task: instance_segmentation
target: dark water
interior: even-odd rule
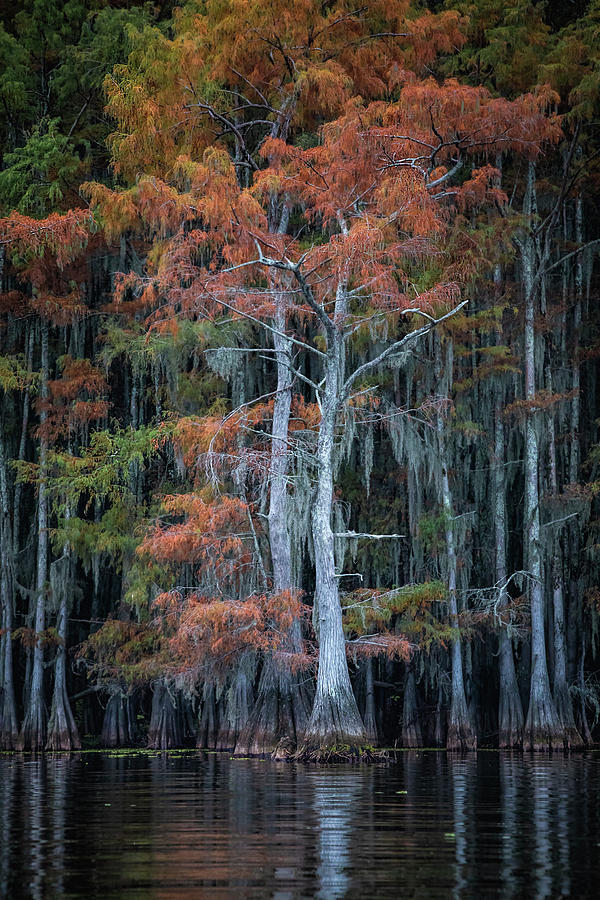
[[[307,767],[261,760],[231,760],[228,754],[85,754],[36,757],[24,755],[0,755],[0,896],[4,898],[255,898],[375,898],[600,897],[600,756],[533,758],[488,752],[455,758],[440,752],[402,753],[390,767]]]

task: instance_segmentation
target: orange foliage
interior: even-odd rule
[[[162,502],[166,517],[181,520],[170,524],[158,523],[140,545],[139,552],[167,565],[173,566],[178,570],[181,564],[191,564],[199,574],[208,566],[215,578],[235,585],[237,572],[252,563],[252,555],[244,542],[248,533],[247,505],[237,498],[223,497],[218,500],[207,500],[199,493],[167,496]]]
[[[86,359],[74,359],[68,355],[60,360],[62,378],[48,381],[48,399],[37,401],[37,410],[46,412],[46,419],[37,429],[37,435],[53,441],[64,435],[71,436],[92,423],[99,422],[107,416],[109,403],[97,395],[108,394],[108,386],[103,374]]]
[[[185,596],[175,591],[158,596],[153,609],[174,633],[169,642],[172,665],[177,672],[189,672],[210,666],[218,668],[231,665],[231,657],[246,650],[273,652],[286,661],[286,667],[305,668],[313,662],[308,652],[288,652],[289,630],[294,621],[307,618],[310,610],[300,599],[300,592],[288,591],[252,595],[240,601],[224,597],[209,597],[195,593]]]

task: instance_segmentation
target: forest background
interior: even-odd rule
[[[3,5],[0,29],[0,597],[0,746],[5,749],[67,749],[99,745],[185,746],[315,757],[369,753],[372,745],[569,749],[593,743],[599,720],[599,313],[597,300],[600,2],[479,2],[195,0],[183,4],[30,0]]]

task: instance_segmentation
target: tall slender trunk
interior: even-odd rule
[[[567,657],[563,560],[559,533],[553,533],[551,537],[551,572],[553,608],[554,661],[553,696],[556,710],[563,727],[563,740],[567,748],[580,747],[583,742],[576,726],[567,675]],[[551,409],[548,414],[549,490],[555,498],[558,494],[558,487],[556,453],[556,440],[554,419]],[[552,375],[549,363],[546,369],[546,390],[552,394]]]
[[[378,736],[376,716],[375,693],[375,689],[373,673],[373,658],[367,657],[364,662],[365,694],[365,703],[363,719],[369,743],[375,747],[378,742]]]
[[[454,513],[449,478],[449,469],[444,416],[438,411],[437,420],[438,449],[441,469],[441,495],[445,526],[445,537],[450,621],[455,634],[451,644],[451,704],[447,740],[447,748],[452,750],[459,749],[468,750],[477,748],[477,738],[469,714],[465,691],[458,612],[457,583],[457,565],[454,530]],[[442,371],[441,346],[439,335],[433,334],[438,382]],[[447,366],[450,379],[453,364],[451,347],[449,347]]]
[[[402,727],[401,739],[403,747],[411,748],[423,746],[422,735],[419,721],[415,679],[413,667],[411,663],[407,663],[405,673],[403,706]]]
[[[525,370],[525,396],[528,406],[525,428],[525,492],[524,525],[527,568],[531,579],[530,590],[531,618],[531,673],[529,707],[525,725],[524,742],[525,749],[549,749],[562,746],[562,730],[551,693],[547,662],[545,635],[545,604],[541,546],[539,489],[539,444],[534,408],[536,392],[535,290],[536,250],[533,237],[528,233],[521,242],[521,255],[525,310],[524,354]],[[532,218],[535,213],[535,166],[530,162],[524,212]]]
[[[60,593],[57,623],[58,646],[56,652],[54,686],[46,747],[50,750],[65,750],[80,749],[81,743],[68,696],[66,672],[68,619],[68,595],[73,586],[73,567],[70,544],[66,542],[63,547],[63,555],[61,560],[54,563],[63,567],[63,574],[57,580]],[[70,517],[70,510],[67,504],[66,516],[67,522]]]
[[[273,578],[273,591],[278,592],[293,591],[291,543],[288,525],[289,424],[292,395],[292,373],[291,342],[285,334],[287,298],[284,292],[278,292],[276,300],[274,344],[277,369],[277,390],[274,401],[269,478],[270,490],[268,522]],[[295,747],[306,725],[309,709],[305,689],[287,666],[278,662],[271,654],[267,654],[263,662],[256,700],[251,715],[236,744],[235,752],[242,755],[274,753],[278,756],[286,755]],[[286,639],[286,649],[293,653],[301,649],[301,627],[299,622],[294,622]]]
[[[46,743],[47,713],[44,696],[44,652],[41,636],[45,628],[45,617],[48,563],[48,523],[47,468],[48,440],[42,431],[40,438],[38,496],[38,528],[36,594],[35,613],[35,644],[33,650],[33,661],[25,717],[19,737],[18,745],[20,749],[42,749]],[[49,323],[45,320],[41,321],[41,369],[40,398],[43,404],[48,398],[49,360]],[[40,414],[40,423],[43,428],[46,420],[46,413],[43,405]]]
[[[2,673],[0,681],[3,687],[0,714],[0,749],[13,749],[17,747],[18,739],[18,724],[15,698],[12,635],[14,623],[15,587],[16,568],[19,546],[22,483],[18,482],[14,485],[11,523],[11,516],[6,453],[3,440],[0,435],[0,489],[1,501],[0,546],[2,550],[0,584],[2,603],[3,652],[0,656],[2,664]],[[28,384],[24,393],[18,459],[23,460],[25,456],[26,441],[29,419],[30,397],[30,388]],[[27,331],[26,344],[27,373],[32,372],[34,329],[30,326]]]
[[[580,378],[579,343],[582,318],[583,280],[583,263],[582,254],[578,252],[575,263],[575,302],[573,322],[572,377],[573,398],[571,404],[571,440],[569,466],[569,483],[577,483],[578,479],[579,465],[580,394]],[[580,193],[576,199],[575,224],[575,239],[578,246],[583,244],[583,205]]]
[[[515,668],[512,641],[505,627],[501,625],[499,633],[499,667],[500,675],[498,728],[500,749],[522,746],[523,736],[524,717]],[[494,416],[495,440],[493,459],[493,480],[495,525],[495,578],[502,591],[499,604],[500,610],[506,609],[508,602],[507,592],[503,587],[506,583],[507,574],[506,559],[506,490],[504,472],[504,427],[501,403],[499,397],[496,401]]]
[[[325,378],[317,446],[317,491],[312,513],[312,530],[315,558],[316,587],[314,601],[316,609],[314,617],[319,645],[319,664],[315,700],[300,752],[311,754],[341,746],[357,749],[366,743],[367,737],[353,692],[347,664],[338,579],[335,571],[334,538],[331,523],[333,496],[333,461],[335,430],[341,403],[341,389],[344,370],[344,340],[343,327],[347,309],[346,286],[342,281],[337,290],[333,325],[327,336],[327,352]]]
[[[18,727],[15,698],[13,668],[12,639],[14,608],[14,561],[7,466],[3,437],[0,435],[0,585],[2,637],[2,652],[0,656],[1,669],[0,674],[0,749],[10,750],[15,748],[18,740]]]

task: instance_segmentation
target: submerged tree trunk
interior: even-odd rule
[[[504,749],[522,746],[523,738],[524,714],[517,679],[511,638],[507,632],[505,624],[501,623],[499,634],[499,672],[500,676],[499,691],[498,730],[499,748]],[[506,556],[506,501],[504,467],[504,428],[500,401],[497,400],[495,408],[495,443],[493,459],[493,483],[495,511],[495,579],[501,593],[498,605],[501,617],[509,602],[505,586],[507,577]]]
[[[19,749],[41,750],[46,743],[47,725],[47,714],[44,695],[44,655],[42,635],[45,629],[45,616],[48,562],[48,530],[47,464],[48,444],[47,437],[42,433],[40,440],[38,493],[38,529],[35,619],[35,642],[33,650],[33,661],[24,720],[18,742]],[[41,371],[40,398],[43,404],[48,399],[49,355],[49,324],[44,319],[41,324]],[[40,424],[43,428],[47,416],[43,406],[40,413]]]
[[[357,750],[367,742],[367,736],[353,692],[348,669],[338,582],[335,571],[334,538],[331,523],[333,496],[333,458],[335,429],[341,401],[341,386],[344,370],[344,347],[343,326],[347,305],[345,284],[340,284],[337,291],[334,321],[328,329],[326,370],[317,448],[317,493],[312,512],[312,533],[314,546],[316,583],[315,598],[315,622],[319,647],[319,662],[316,692],[313,707],[300,752],[309,755],[329,752],[338,748]]]
[[[525,306],[524,358],[525,364],[525,398],[528,404],[525,428],[525,494],[524,519],[527,568],[530,576],[531,632],[531,670],[529,708],[525,725],[524,747],[531,750],[542,750],[563,747],[562,729],[552,697],[548,672],[545,637],[545,604],[541,546],[539,488],[539,445],[535,407],[536,386],[535,319],[535,296],[536,250],[533,237],[528,233],[521,242],[521,253]],[[526,215],[533,216],[535,212],[535,166],[530,162],[525,207]]]

